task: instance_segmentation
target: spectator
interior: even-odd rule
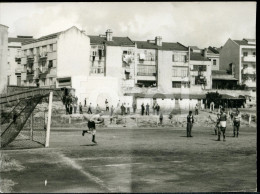
[[[105,100],[106,110],[107,111],[109,111],[109,105],[107,99]]]
[[[83,114],[81,102],[79,104],[79,108],[80,114]]]
[[[86,99],[85,97],[84,103],[84,107],[86,107]]]
[[[92,111],[91,102],[90,105],[89,105],[87,113],[90,114],[88,113],[92,114]]]
[[[124,104],[124,113],[126,116],[127,112],[127,107],[125,102]]]
[[[75,102],[74,105],[74,114],[78,113],[77,112],[77,102]]]
[[[99,105],[97,103],[96,110],[96,114],[97,114],[101,112],[100,109]]]
[[[195,115],[198,115],[198,104],[196,104],[195,109]]]
[[[128,102],[127,107],[127,114],[130,115],[130,106]]]
[[[71,104],[70,102],[69,110],[69,114],[72,114],[73,108],[72,102]]]
[[[121,109],[121,115],[124,115],[125,113],[125,108],[123,103],[122,102]]]
[[[141,108],[141,115],[144,115],[144,109],[145,111],[144,103],[142,103]]]
[[[110,124],[112,124],[114,113],[114,108],[112,104],[110,114]]]
[[[159,117],[160,123],[161,126],[163,122],[163,113],[161,112]]]
[[[133,108],[133,113],[137,112],[136,111],[136,109],[137,107],[135,102],[134,101],[132,106]]]
[[[155,111],[157,106],[156,102],[154,101],[153,105],[152,109],[153,107],[153,113],[155,116]]]
[[[159,104],[156,105],[157,115],[159,115],[160,108]]]
[[[120,101],[119,99],[117,106],[118,108],[120,105]]]
[[[149,104],[147,102],[146,109],[146,115],[149,115]]]

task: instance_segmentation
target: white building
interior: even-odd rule
[[[8,71],[7,64],[8,46],[8,27],[4,25],[0,24],[0,93],[4,92],[5,88],[6,90],[7,82],[7,69]]]
[[[236,40],[228,39],[224,46],[223,47],[220,52],[220,70],[227,70],[231,75],[232,73],[237,80],[238,78],[238,83],[241,84],[245,84],[250,90],[255,91],[256,89],[256,43],[255,39],[250,39]]]
[[[14,37],[9,37],[8,40],[8,64],[7,81],[8,85],[15,85],[20,86],[21,84],[21,73],[23,69],[23,67],[21,64],[21,51],[22,43],[26,42],[27,41],[33,40],[33,37],[31,36],[17,36],[16,38]]]

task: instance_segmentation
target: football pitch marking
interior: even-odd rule
[[[57,153],[61,160],[65,162],[66,162],[66,164],[70,166],[79,171],[87,177],[94,181],[96,183],[103,189],[106,191],[113,192],[115,192],[115,189],[109,188],[109,187],[105,185],[104,181],[103,181],[99,178],[90,173],[85,171],[79,164],[72,159],[68,157],[67,157],[62,154],[58,152],[59,153]]]

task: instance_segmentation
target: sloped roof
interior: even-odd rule
[[[114,37],[113,36],[112,41],[108,41],[107,42],[106,37],[96,36],[92,35],[88,35],[88,36],[90,39],[90,43],[93,44],[104,44],[104,43],[110,46],[119,46],[130,45],[134,45],[134,41],[133,43],[129,37]]]
[[[29,40],[22,43],[23,45],[32,43],[41,41],[55,38],[60,34],[64,31],[59,32],[55,33],[40,37],[41,38]]]
[[[210,46],[208,48],[208,52],[214,54],[219,54],[219,51],[217,49]]]
[[[184,51],[188,51],[188,48],[178,42],[177,43],[169,42],[162,42],[162,46],[158,46],[154,43],[149,42],[145,41],[135,41],[136,45],[137,43],[137,48],[142,49],[150,49],[167,50],[173,50]]]
[[[257,44],[249,44],[245,39],[243,40],[232,40],[235,42],[240,45],[246,45],[250,46],[254,46]],[[250,40],[255,40],[253,39],[247,39]]]
[[[197,53],[191,52],[190,55],[190,60],[199,61],[210,61],[210,59],[204,57],[201,53]]]
[[[193,50],[202,50],[196,46],[191,46],[189,47]]]
[[[25,42],[35,40],[32,38],[21,38],[9,37],[8,39],[8,43],[13,42],[17,42],[24,43]]]

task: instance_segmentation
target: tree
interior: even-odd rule
[[[221,95],[217,92],[209,92],[206,94],[207,106],[208,107],[209,107],[211,102],[215,102],[214,103],[217,108],[221,103],[222,95]]]

